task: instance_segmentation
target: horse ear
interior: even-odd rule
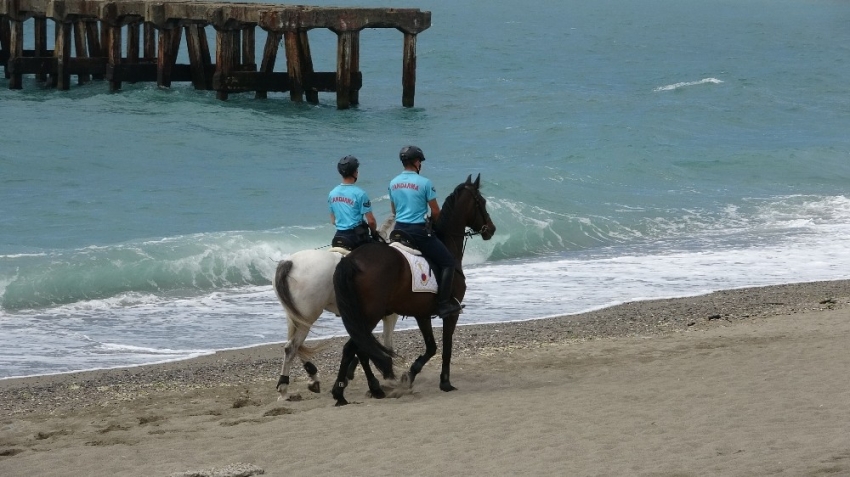
[[[466,182],[467,185],[471,185],[472,183],[471,174],[470,174],[467,179]]]
[[[474,184],[475,188],[478,189],[480,185],[480,173],[479,173],[476,178]],[[470,176],[471,178],[471,175]]]

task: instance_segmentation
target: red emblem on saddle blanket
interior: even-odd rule
[[[421,281],[424,283],[428,281],[428,275],[424,273],[422,273],[421,276]]]

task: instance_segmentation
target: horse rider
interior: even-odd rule
[[[336,228],[336,232],[332,240],[332,245],[342,247],[351,250],[365,243],[379,240],[376,223],[371,206],[371,202],[365,191],[355,184],[358,178],[359,160],[350,154],[338,160],[337,169],[342,178],[342,182],[329,193],[328,200],[331,222]]]
[[[438,286],[437,304],[437,315],[444,319],[457,313],[463,308],[452,296],[453,280],[456,266],[454,258],[443,243],[434,235],[426,218],[430,211],[431,224],[436,224],[440,214],[436,191],[430,180],[420,174],[425,157],[422,150],[415,146],[406,146],[401,149],[399,154],[404,170],[390,182],[389,191],[392,212],[396,218],[395,230],[401,231],[407,234],[417,247],[436,269]]]

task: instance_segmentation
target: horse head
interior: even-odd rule
[[[486,207],[486,199],[480,194],[480,173],[473,182],[471,173],[465,181],[458,185],[445,201],[440,218],[441,224],[437,227],[443,235],[453,235],[464,234],[464,230],[468,228],[472,230],[472,235],[480,234],[484,240],[489,240],[494,235],[496,228],[492,221]]]

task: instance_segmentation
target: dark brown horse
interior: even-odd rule
[[[343,395],[347,382],[346,372],[348,365],[356,356],[363,366],[372,396],[378,398],[384,397],[384,393],[369,366],[370,359],[387,379],[394,379],[392,352],[377,341],[371,332],[385,315],[396,314],[415,317],[425,342],[425,352],[415,360],[407,375],[411,387],[416,376],[437,350],[431,319],[436,314],[437,302],[434,293],[415,293],[411,291],[412,283],[409,264],[399,251],[382,244],[368,244],[359,247],[341,260],[335,271],[333,280],[338,308],[351,339],[344,345],[339,374],[332,393],[338,406],[348,404]],[[444,202],[435,231],[456,260],[456,276],[453,281],[453,295],[460,303],[465,295],[466,287],[461,265],[466,236],[480,234],[484,240],[490,240],[496,229],[486,209],[486,201],[480,194],[480,173],[474,182],[470,176],[449,195]],[[450,381],[450,366],[452,350],[452,338],[459,318],[457,314],[443,320],[443,347],[440,389],[444,391],[455,390]],[[467,227],[475,232],[467,233]]]

